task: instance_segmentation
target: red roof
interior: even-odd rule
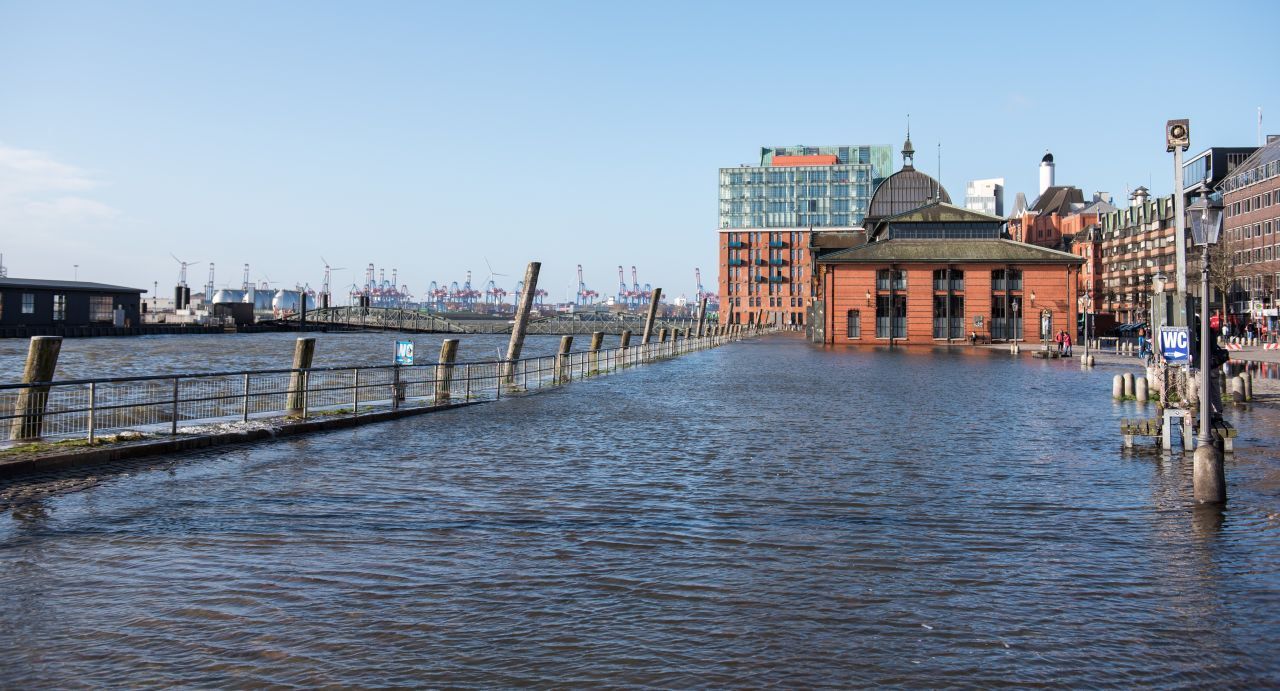
[[[835,155],[775,155],[772,160],[772,166],[776,167],[797,166],[819,166],[834,165],[838,163],[838,157]]]

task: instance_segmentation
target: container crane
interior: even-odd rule
[[[245,292],[246,296],[253,287],[250,277],[250,265],[246,262],[243,267],[242,290]]]
[[[623,266],[619,265],[618,268],[619,282],[619,286],[616,300],[619,305],[626,306],[629,304],[628,299],[628,288],[625,280],[625,276]]]
[[[599,293],[593,290],[588,289],[584,281],[583,268],[581,264],[577,265],[578,289],[576,299],[576,304],[584,306],[594,303],[595,299],[599,297]]]

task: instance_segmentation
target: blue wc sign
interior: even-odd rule
[[[394,364],[399,365],[413,365],[414,357],[414,343],[411,341],[396,341],[395,347]]]
[[[1190,344],[1189,331],[1187,327],[1163,326],[1159,330],[1159,347],[1164,360],[1170,364],[1188,364],[1190,360]]]

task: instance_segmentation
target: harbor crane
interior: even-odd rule
[[[593,303],[599,297],[599,293],[593,290],[588,289],[585,283],[583,273],[583,268],[580,263],[577,267],[578,287],[576,298],[576,304],[585,306]]]

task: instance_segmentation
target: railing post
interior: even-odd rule
[[[471,365],[469,364],[464,365],[465,389],[465,399],[470,402],[471,396]]]
[[[392,404],[392,410],[398,410],[400,398],[400,365],[397,364],[393,366]]]
[[[242,410],[242,422],[247,422],[249,417],[250,401],[249,393],[250,391],[250,374],[246,372],[243,376],[243,387]]]
[[[358,416],[359,412],[360,390],[360,369],[356,367],[353,371],[353,415]]]
[[[95,441],[95,434],[96,390],[96,382],[90,382],[89,386],[88,425],[88,437],[90,445],[93,445]]]
[[[171,434],[176,435],[177,431],[178,423],[179,384],[179,378],[174,376],[172,390],[172,407],[171,412],[172,416],[171,427]]]

